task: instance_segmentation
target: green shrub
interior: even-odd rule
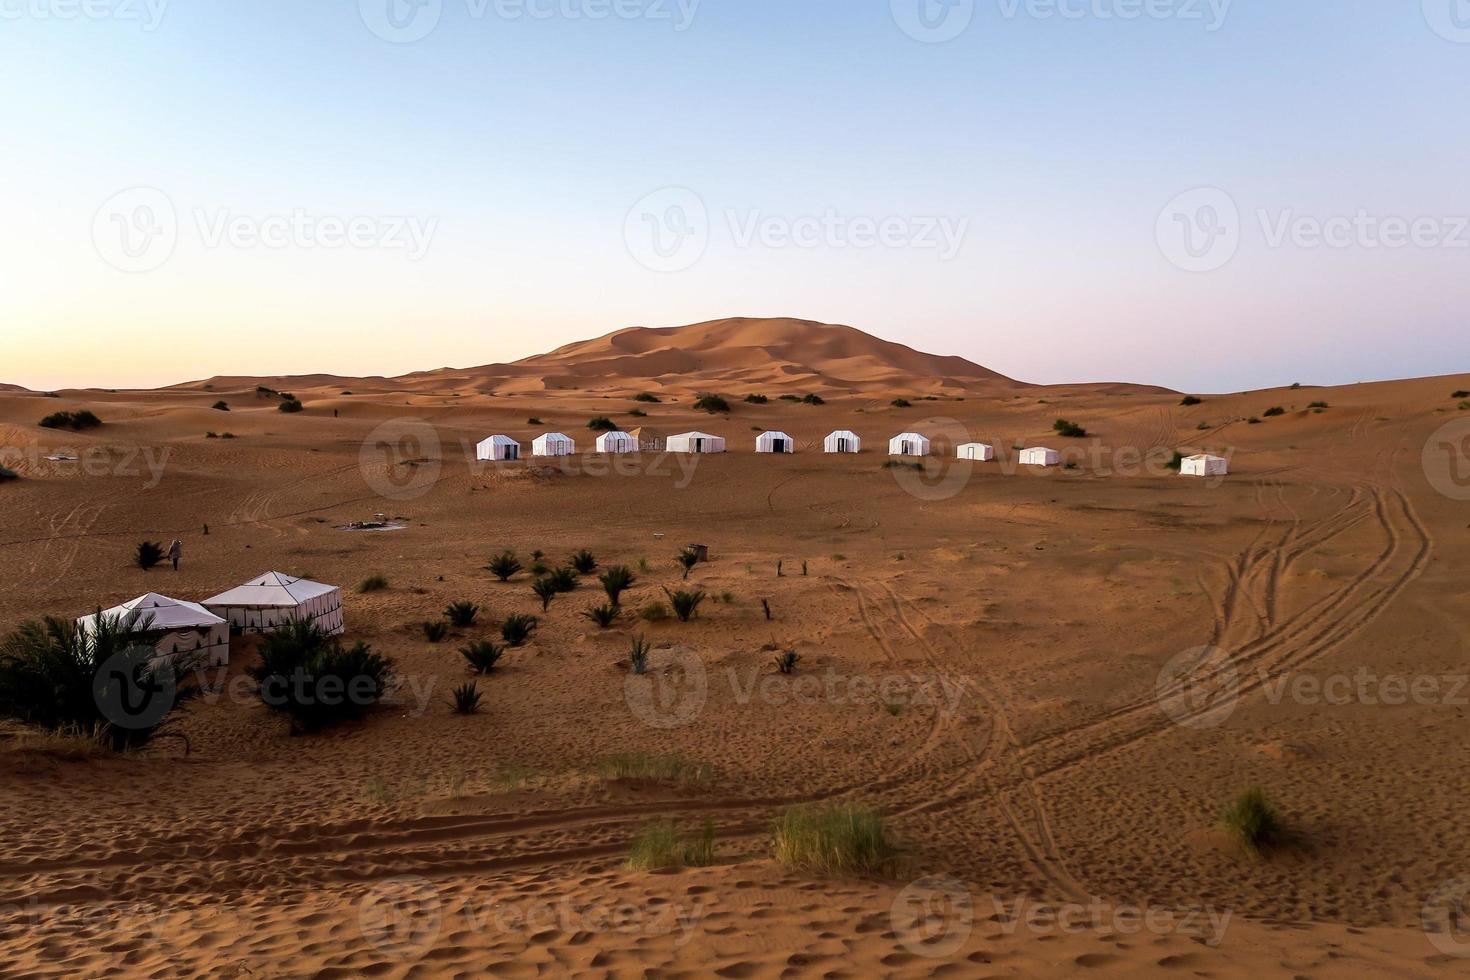
[[[1085,438],[1088,434],[1087,430],[1078,424],[1068,420],[1059,418],[1054,423],[1053,428],[1060,435],[1067,438]]]
[[[578,586],[578,579],[576,571],[569,567],[562,567],[551,571],[546,577],[558,593],[569,593],[576,590]]]
[[[2,482],[19,479],[19,475],[15,471],[4,465],[0,465],[0,482]]]
[[[646,412],[640,409],[635,408],[627,413],[629,416],[637,418],[644,418],[648,417]]]
[[[1320,410],[1328,409],[1331,406],[1325,401],[1314,401],[1309,404],[1309,409]]]
[[[704,590],[672,592],[665,589],[676,616],[680,622],[688,622],[697,615],[698,607],[706,597]]]
[[[527,420],[527,425],[534,425],[539,426],[544,424],[542,420],[538,417],[532,417]]]
[[[227,402],[223,400],[216,401],[212,407],[214,410],[228,412],[230,408]]]
[[[893,408],[908,408],[912,407],[912,403],[908,399],[902,398],[896,398],[890,403]]]
[[[598,764],[598,773],[602,780],[637,780],[692,785],[707,783],[712,777],[712,772],[708,766],[690,761],[675,755],[654,755],[642,752],[632,752],[607,757]]]
[[[1286,414],[1286,408],[1279,406],[1271,407],[1263,413],[1263,417],[1269,418],[1282,416]]]
[[[1470,391],[1463,390],[1459,390],[1454,392],[1451,397],[1455,399],[1461,399],[1470,398]]]
[[[776,656],[775,663],[781,674],[790,675],[794,673],[801,658],[799,653],[794,650],[786,650]]]
[[[487,570],[491,571],[500,581],[505,582],[524,569],[514,552],[506,551],[492,559],[487,566]]]
[[[655,601],[644,606],[639,613],[640,618],[651,623],[667,620],[670,615],[669,609],[663,602]]]
[[[456,714],[467,716],[477,714],[484,697],[477,691],[477,682],[472,681],[454,689],[452,696],[452,705]]]
[[[522,614],[515,614],[506,618],[502,625],[501,632],[502,638],[510,647],[515,648],[523,646],[535,631],[539,624],[536,617]]]
[[[436,644],[440,642],[447,636],[448,630],[447,624],[441,621],[436,620],[434,621],[428,621],[421,624],[421,629],[428,642]]]
[[[160,543],[147,541],[143,541],[138,544],[135,551],[134,562],[141,570],[148,571],[160,564],[164,557],[164,549]]]
[[[614,606],[619,606],[622,593],[635,584],[637,579],[634,573],[626,566],[619,565],[610,567],[599,579],[610,600]]]
[[[610,419],[604,416],[597,416],[588,421],[587,428],[595,432],[610,432],[618,430],[618,426]]]
[[[1186,395],[1181,402],[1181,406],[1188,407],[1196,406],[1203,403],[1203,399],[1192,395]]]
[[[466,628],[473,625],[480,611],[480,606],[469,601],[462,600],[451,603],[444,611],[445,616],[456,628]]]
[[[799,806],[786,810],[777,820],[774,831],[773,849],[776,860],[788,869],[827,874],[882,874],[892,866],[894,850],[887,840],[882,817],[872,809],[853,805]]]
[[[276,397],[280,393],[273,389],[263,385],[258,385],[256,388],[256,393],[257,397]]]
[[[1262,424],[1262,419],[1253,416],[1247,419],[1247,424],[1252,425],[1257,425]]]
[[[675,558],[676,563],[682,567],[683,571],[683,579],[687,580],[690,573],[700,560],[698,552],[692,548],[684,548]]]
[[[585,548],[572,555],[568,564],[580,575],[589,575],[597,569],[598,563],[592,553]]]
[[[303,404],[293,396],[289,397],[283,396],[283,399],[278,406],[278,411],[289,414],[299,413],[304,410]]]
[[[633,400],[637,402],[653,404],[661,403],[661,399],[649,392],[643,392],[633,396]]]
[[[391,659],[375,654],[367,644],[359,642],[349,649],[309,621],[292,621],[266,637],[260,647],[260,661],[246,672],[256,681],[260,698],[267,707],[289,716],[293,732],[310,732],[360,717],[381,702],[393,679]]]
[[[96,415],[89,410],[82,409],[75,411],[63,411],[50,414],[41,420],[39,426],[50,429],[69,429],[75,431],[81,431],[101,426],[102,422]]]
[[[703,867],[714,863],[715,847],[715,835],[713,821],[706,818],[697,836],[682,835],[671,820],[654,823],[645,828],[633,842],[627,864],[632,870],[649,871],[683,867]]]
[[[769,399],[767,396],[758,394],[748,394],[744,399],[745,402],[750,404],[763,405],[768,403]]]
[[[549,607],[552,601],[560,592],[555,583],[548,577],[536,578],[532,585],[533,593],[541,600],[544,613],[549,611]]]
[[[694,408],[713,414],[730,412],[730,407],[726,399],[721,396],[710,393],[704,393],[699,395],[694,404]]]
[[[489,641],[482,640],[473,642],[460,650],[469,667],[474,673],[482,676],[492,673],[504,654],[504,649]]]
[[[390,584],[388,579],[384,576],[380,574],[375,574],[366,578],[357,586],[356,591],[360,594],[368,594],[385,590],[389,588]]]
[[[802,397],[792,394],[783,394],[779,396],[779,400],[796,403],[800,403]]]
[[[604,603],[586,610],[583,615],[603,629],[609,628],[615,624],[619,615],[619,608],[609,603]]]
[[[630,668],[633,674],[641,676],[647,674],[648,660],[651,647],[641,634],[631,641],[630,656]]]
[[[1222,827],[1250,853],[1258,854],[1265,849],[1283,842],[1283,825],[1278,813],[1268,800],[1263,790],[1259,788],[1250,788],[1224,808],[1221,819]]]
[[[825,404],[825,400],[817,394],[808,394],[801,399],[802,403],[814,406],[820,406]]]

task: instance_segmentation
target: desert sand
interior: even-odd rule
[[[379,378],[225,376],[154,391],[0,392],[0,444],[19,479],[0,484],[0,630],[49,613],[76,617],[152,590],[196,601],[272,569],[345,586],[349,636],[393,657],[404,688],[394,705],[326,734],[294,737],[243,685],[255,640],[239,640],[218,694],[191,705],[175,740],[120,759],[45,741],[10,725],[0,757],[0,976],[232,976],[1434,976],[1466,972],[1470,945],[1424,921],[1470,872],[1470,833],[1461,817],[1466,745],[1467,507],[1425,476],[1424,448],[1445,425],[1470,417],[1451,396],[1470,376],[1311,388],[1196,395],[1118,383],[1042,387],[808,321],[734,321],[618,333],[517,364]],[[644,565],[624,604],[636,610],[681,583],[675,552],[696,541],[711,550],[689,581],[711,594],[694,622],[626,620],[602,631],[581,614],[602,598],[594,582],[542,609],[525,574],[501,584],[483,566],[505,548],[557,562],[585,547],[603,564]],[[902,854],[893,876],[833,879],[783,870],[769,856],[770,821],[784,806],[832,800],[879,807]],[[696,428],[729,438],[728,455],[476,464],[472,445],[493,433],[566,432],[591,449],[593,416],[671,434]],[[514,612],[542,616],[539,632],[487,680],[482,714],[454,715],[449,691],[468,678],[457,648]],[[715,866],[649,874],[624,867],[630,839],[652,819],[716,827]],[[1244,854],[1216,826],[1221,805],[1250,785],[1266,789],[1298,841],[1263,858]],[[1170,664],[1202,645],[1228,651],[1239,692],[1227,705],[1170,701]],[[910,428],[936,437],[936,453],[971,437],[997,446],[997,463],[928,462],[928,474],[883,468],[887,437]],[[690,783],[602,779],[599,761],[631,751],[677,756],[709,771]],[[638,633],[655,645],[654,665],[685,683],[672,709],[631,695],[624,663]],[[1419,698],[1325,698],[1286,682],[1344,677],[1425,681]],[[458,598],[483,605],[482,623],[430,644],[418,627]],[[1186,480],[1160,465],[1172,452],[1228,453],[1228,479]],[[130,566],[138,541],[185,541],[181,571]],[[43,414],[86,407],[106,424],[80,433],[37,428]],[[1061,448],[1074,468],[1015,467],[1016,446]],[[865,437],[862,455],[823,456],[820,438],[842,427]],[[794,435],[796,456],[755,456],[754,437],[767,428]],[[365,534],[339,528],[377,513],[402,519],[403,531]],[[257,385],[298,395],[306,411],[288,416]],[[728,397],[728,415],[693,409],[703,390]],[[801,652],[797,675],[777,674],[772,650]],[[1058,439],[1057,417],[1086,426],[1087,439]],[[350,589],[375,572],[391,587],[368,595]]]

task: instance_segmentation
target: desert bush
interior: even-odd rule
[[[1262,419],[1253,416],[1247,419],[1247,424],[1252,425],[1257,425],[1262,424]]]
[[[683,571],[683,579],[687,580],[690,572],[699,562],[699,555],[697,551],[692,548],[684,548],[675,558],[676,563],[682,567]]]
[[[552,601],[560,591],[550,577],[542,577],[536,579],[532,584],[533,593],[542,601],[543,613],[547,612]]]
[[[105,616],[98,610],[93,626],[85,631],[70,619],[50,617],[41,622],[26,622],[0,643],[0,716],[56,732],[95,733],[99,743],[119,752],[139,748],[156,739],[175,734],[172,729],[175,713],[200,693],[190,674],[200,664],[189,657],[158,660],[150,632],[151,618],[145,615]],[[102,706],[117,704],[143,709],[121,724],[108,717]],[[169,699],[160,711],[153,698]],[[148,695],[142,706],[135,703],[139,693]]]
[[[680,622],[688,622],[697,615],[698,607],[706,597],[704,590],[672,592],[665,589],[675,614]]]
[[[775,656],[775,663],[780,672],[787,675],[793,674],[801,659],[800,654],[794,650],[787,650]]]
[[[1245,791],[1224,808],[1221,819],[1222,828],[1238,841],[1245,850],[1253,854],[1259,854],[1262,850],[1283,842],[1283,825],[1278,813],[1268,800],[1263,790],[1259,788],[1252,788]]]
[[[639,612],[640,618],[649,623],[664,621],[668,619],[670,615],[669,609],[663,602],[655,601],[644,606]]]
[[[529,425],[534,425],[539,426],[544,424],[542,420],[538,417],[532,417],[528,418],[527,423]]]
[[[1192,395],[1186,395],[1181,402],[1181,406],[1188,407],[1196,406],[1203,403],[1203,399]]]
[[[421,624],[421,629],[428,642],[437,644],[447,637],[448,629],[447,624],[442,621],[434,620],[436,621],[427,621]]]
[[[644,637],[640,635],[630,642],[630,668],[633,674],[641,676],[647,673],[649,655],[651,648]]]
[[[626,779],[693,785],[709,782],[712,776],[712,770],[704,764],[692,762],[676,755],[653,755],[642,751],[615,755],[603,759],[598,765],[598,774],[602,780]]]
[[[578,579],[576,571],[570,567],[560,567],[549,572],[546,578],[554,587],[558,593],[569,593],[576,590],[578,586]]]
[[[488,640],[475,641],[459,650],[473,673],[484,676],[492,673],[504,654],[504,650]]]
[[[1088,434],[1086,429],[1074,422],[1064,419],[1059,418],[1054,422],[1053,429],[1060,435],[1067,438],[1085,438]]]
[[[69,429],[75,431],[80,431],[98,427],[102,425],[100,418],[90,411],[85,409],[74,411],[62,411],[54,413],[48,415],[39,422],[40,427],[52,429]]]
[[[260,698],[267,707],[288,716],[294,733],[310,732],[362,716],[381,701],[393,679],[391,659],[375,654],[369,645],[360,642],[349,648],[309,621],[292,621],[266,637],[260,647],[260,661],[246,672],[256,681]]]
[[[768,403],[769,399],[767,396],[758,394],[749,394],[745,396],[744,401],[750,404],[763,405]]]
[[[682,835],[671,820],[654,823],[645,828],[633,842],[627,864],[633,870],[648,871],[684,867],[703,867],[714,863],[715,847],[715,835],[713,821],[706,818],[697,836]]]
[[[227,412],[231,410],[227,402],[223,400],[219,400],[212,405],[212,410]]]
[[[533,577],[539,578],[547,575],[550,571],[550,567],[545,562],[537,560],[533,562],[529,570]]]
[[[885,461],[881,467],[885,469],[911,469],[921,471],[925,468],[921,462],[913,462],[902,460],[895,460],[891,459]]]
[[[801,399],[802,403],[814,406],[820,406],[825,404],[825,401],[820,395],[814,394],[808,394]]]
[[[1328,409],[1331,406],[1325,401],[1314,401],[1309,404],[1309,409],[1320,410]]]
[[[726,399],[719,395],[710,393],[701,393],[694,403],[694,408],[713,414],[730,412],[730,408]]]
[[[1461,399],[1470,398],[1470,391],[1463,390],[1459,390],[1451,394],[1451,398],[1456,399]]]
[[[388,579],[384,576],[380,574],[375,574],[366,578],[358,584],[356,591],[360,594],[368,594],[388,589],[390,584]]]
[[[263,385],[258,385],[256,388],[256,393],[257,397],[275,397],[279,395],[278,391]]]
[[[622,593],[636,583],[636,577],[628,566],[611,566],[599,579],[613,606],[619,606]]]
[[[591,419],[587,425],[588,429],[595,432],[608,432],[617,431],[618,427],[611,419],[604,416],[599,416]]]
[[[523,646],[535,631],[539,624],[536,617],[520,614],[515,614],[506,618],[502,625],[501,630],[502,639],[512,648],[517,648]]]
[[[896,398],[891,401],[891,406],[895,408],[907,408],[912,407],[912,403],[908,399],[902,398]]]
[[[647,418],[648,416],[647,412],[636,408],[631,410],[627,413],[630,417],[639,418]]]
[[[444,615],[454,627],[461,628],[466,628],[473,625],[480,611],[480,607],[476,604],[466,600],[461,600],[452,603],[445,608]]]
[[[633,400],[637,402],[653,404],[661,403],[661,399],[649,392],[643,392],[633,396]]]
[[[283,396],[283,399],[278,406],[278,411],[288,414],[300,413],[304,410],[304,406],[298,399],[293,396]]]
[[[456,714],[467,716],[477,714],[484,697],[478,692],[477,682],[471,681],[453,690],[452,695],[452,705]]]
[[[1280,406],[1275,406],[1262,413],[1264,418],[1269,418],[1282,416],[1286,414],[1285,408]]]
[[[609,603],[604,603],[586,610],[583,615],[603,629],[609,628],[615,624],[619,615],[618,607]]]
[[[506,551],[491,560],[487,566],[487,570],[491,571],[500,581],[505,582],[524,569],[514,552]]]
[[[0,465],[0,482],[2,482],[19,479],[19,475],[15,471],[4,465]]]
[[[138,544],[135,551],[134,562],[141,570],[148,571],[160,564],[164,557],[164,549],[160,543],[147,541],[143,541]]]
[[[854,805],[801,806],[783,811],[774,828],[773,850],[776,860],[788,869],[829,874],[867,874],[882,873],[892,866],[894,850],[887,840],[882,817],[874,810]]]
[[[583,549],[570,556],[569,565],[580,575],[589,575],[597,569],[598,563],[593,554],[589,550]]]

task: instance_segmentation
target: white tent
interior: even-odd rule
[[[1190,456],[1181,462],[1181,475],[1206,477],[1207,476],[1223,476],[1228,474],[1228,461],[1224,458],[1206,454]]]
[[[1038,448],[1028,448],[1022,451],[1020,457],[1020,465],[1051,467],[1060,465],[1060,454],[1055,450],[1037,447]]]
[[[929,439],[917,433],[907,432],[894,437],[889,443],[889,455],[904,456],[929,456],[931,451],[931,443]]]
[[[848,430],[836,430],[828,435],[824,441],[824,452],[829,454],[844,453],[858,453],[861,449],[861,440],[855,433]]]
[[[136,614],[134,632],[146,635],[153,643],[161,659],[175,657],[198,661],[197,666],[223,666],[229,662],[229,624],[199,604],[177,600],[154,593],[149,593],[121,605],[102,611],[101,616],[123,620]],[[77,624],[82,633],[89,633],[95,628],[97,617],[93,615],[78,619]]]
[[[205,600],[203,604],[211,612],[226,619],[232,629],[244,633],[272,633],[291,620],[309,620],[329,635],[339,635],[345,631],[341,587],[323,584],[274,572],[270,572],[229,591]]]
[[[634,453],[639,452],[639,442],[634,436],[627,432],[615,431],[605,433],[598,437],[596,443],[597,451],[603,453],[619,454]]]
[[[968,443],[957,447],[957,457],[961,459],[984,461],[990,461],[995,459],[995,450],[992,446],[981,443]]]
[[[516,460],[520,458],[520,443],[506,435],[494,435],[478,444],[477,449],[477,461],[499,461]]]
[[[724,453],[726,449],[726,442],[724,438],[697,431],[671,436],[666,440],[666,447],[669,452],[686,453]]]
[[[778,431],[766,431],[757,436],[756,449],[757,453],[773,453],[788,454],[796,452],[795,443],[788,434]]]
[[[574,440],[564,434],[557,432],[545,433],[533,441],[532,455],[539,457],[556,457],[573,455],[576,451],[576,446]]]

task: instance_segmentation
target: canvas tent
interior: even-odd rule
[[[478,444],[477,449],[477,461],[505,461],[516,460],[520,458],[520,443],[506,435],[494,435]]]
[[[597,452],[618,454],[635,453],[639,451],[639,445],[637,439],[629,433],[618,431],[603,433],[596,441]]]
[[[576,451],[575,443],[570,437],[558,432],[545,433],[533,441],[532,455],[539,457],[556,457],[573,455]]]
[[[696,431],[677,435],[669,437],[666,444],[668,451],[680,453],[724,453],[726,449],[726,442],[724,438]]]
[[[227,620],[232,630],[248,634],[274,632],[290,620],[308,620],[329,635],[339,635],[345,631],[340,587],[310,581],[276,572],[269,572],[238,587],[205,600],[203,604],[209,611]]]
[[[1060,465],[1060,455],[1057,451],[1046,448],[1036,447],[1023,450],[1020,456],[1020,464],[1025,465],[1049,467]]]
[[[766,431],[757,436],[756,449],[757,453],[774,453],[787,454],[796,452],[795,443],[788,434],[778,431]]]
[[[930,440],[920,434],[909,432],[902,433],[890,440],[889,454],[899,456],[929,456],[931,449]]]
[[[103,617],[124,620],[135,615],[134,632],[145,635],[158,652],[158,659],[176,658],[198,661],[197,666],[225,666],[229,660],[229,627],[226,620],[212,613],[200,604],[178,600],[152,592],[100,613]],[[89,633],[96,627],[97,615],[77,619],[78,628],[84,633]]]
[[[957,456],[961,459],[981,461],[990,461],[995,459],[995,451],[992,446],[981,443],[968,443],[957,447]]]
[[[855,433],[848,430],[838,430],[829,434],[824,441],[824,452],[829,454],[846,453],[858,453],[861,449],[861,440]]]
[[[1224,458],[1206,454],[1190,456],[1181,462],[1181,475],[1206,477],[1207,476],[1223,476],[1228,474],[1228,461]]]

